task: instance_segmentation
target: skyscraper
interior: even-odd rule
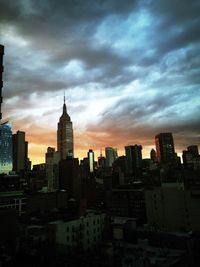
[[[163,163],[173,163],[175,158],[175,156],[174,143],[172,133],[160,133],[155,136],[156,151],[157,153],[157,158],[158,162]]]
[[[150,153],[150,157],[153,162],[156,162],[157,161],[157,157],[156,152],[154,149],[151,149]]]
[[[3,67],[3,60],[4,50],[4,46],[0,45],[0,121],[2,118],[1,108],[2,100],[2,91],[3,83],[2,79]]]
[[[105,149],[106,161],[106,166],[108,167],[112,167],[113,162],[117,159],[118,155],[117,154],[117,149],[115,148],[110,147],[106,147]]]
[[[59,189],[62,190],[66,190],[68,195],[68,198],[74,198],[75,200],[79,200],[81,195],[81,186],[80,171],[79,162],[78,158],[69,158],[68,156],[68,158],[59,162]]]
[[[12,133],[11,126],[8,122],[4,122],[6,123],[0,124],[0,173],[9,173],[11,170],[12,172]]]
[[[59,160],[59,152],[54,150],[56,148],[48,147],[45,155],[46,173],[46,177],[48,189],[49,192],[54,191],[59,188],[59,170],[58,166]]]
[[[21,131],[17,131],[17,133],[15,134],[13,134],[13,170],[17,172],[21,171],[22,170],[26,170],[28,167],[28,142],[25,141],[25,132]]]
[[[89,167],[89,171],[92,172],[94,171],[94,153],[92,149],[89,149],[88,154],[88,159]]]
[[[192,153],[193,156],[196,157],[200,154],[199,153],[198,146],[196,145],[190,145],[192,146],[188,146],[187,150]]]
[[[66,106],[65,102],[65,98],[64,96],[63,112],[60,118],[58,123],[57,138],[57,149],[60,155],[60,160],[65,159],[68,157],[69,157],[73,158],[74,154],[73,141],[73,128],[71,120],[69,115],[68,115]]]
[[[135,177],[140,175],[140,170],[142,166],[142,147],[143,146],[135,144],[137,145],[133,145],[125,146],[126,161],[127,165],[127,170],[128,174],[134,175]]]

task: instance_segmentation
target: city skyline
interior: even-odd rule
[[[3,92],[4,101],[2,106],[3,120],[9,120],[13,126],[13,133],[20,131],[26,131],[26,138],[29,143],[29,158],[35,163],[44,162],[45,152],[50,145],[56,148],[56,126],[62,110],[63,93],[66,92],[66,103],[74,128],[74,151],[75,157],[86,157],[88,149],[93,149],[97,158],[101,149],[109,146],[118,148],[119,155],[125,154],[124,147],[129,144],[143,146],[143,157],[149,156],[151,148],[155,148],[154,138],[156,134],[163,132],[173,132],[176,152],[180,153],[189,145],[199,145],[200,135],[199,119],[200,115],[199,44],[199,10],[200,4],[196,1],[160,1],[156,3],[152,1],[88,1],[72,3],[67,1],[37,1],[37,5],[32,1],[22,1],[15,2],[2,0],[0,14],[0,43],[5,46],[3,81],[4,81]]]

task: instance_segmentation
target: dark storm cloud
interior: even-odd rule
[[[0,13],[0,20],[3,25],[14,25],[17,33],[28,41],[33,53],[43,49],[48,56],[46,63],[49,68],[60,67],[75,59],[83,62],[85,69],[95,69],[99,70],[99,74],[88,80],[91,82],[95,81],[108,86],[116,86],[120,83],[125,84],[135,79],[146,76],[146,67],[153,66],[160,63],[165,54],[169,52],[199,40],[200,33],[199,32],[197,12],[199,5],[194,1],[188,5],[188,1],[148,1],[148,5],[145,1],[81,1],[41,1],[14,1],[3,1]],[[139,11],[139,8],[147,8],[160,19],[161,23],[154,27],[153,22],[150,36],[153,41],[155,52],[152,56],[146,55],[144,48],[134,49],[121,55],[111,47],[107,45],[100,45],[93,40],[93,35],[98,27],[106,17],[113,15],[124,16],[125,20],[130,13]],[[143,67],[136,75],[126,69],[134,63]],[[32,86],[37,90],[51,90],[47,80],[43,79],[47,86]],[[76,82],[68,82],[68,84],[62,84],[66,87],[75,86],[79,83],[84,84],[86,83],[81,79]],[[34,76],[40,80],[40,74],[35,70]],[[18,51],[19,55],[23,56],[23,51]],[[55,89],[60,89],[56,81]],[[180,31],[173,31],[180,26]],[[24,85],[30,82],[29,77]],[[166,31],[162,32],[165,25]],[[40,73],[45,72],[45,70],[40,70]]]
[[[147,7],[152,13],[155,17],[155,22],[160,19],[160,23],[158,28],[159,32],[157,32],[157,38],[159,45],[159,49],[161,53],[166,53],[170,51],[175,49],[182,48],[189,45],[189,44],[193,44],[200,41],[200,30],[199,26],[200,20],[200,2],[196,0],[188,2],[187,0],[179,0],[157,1],[152,1],[154,0],[148,2]]]

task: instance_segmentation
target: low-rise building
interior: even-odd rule
[[[55,243],[62,249],[69,249],[79,248],[84,250],[88,250],[96,247],[102,240],[103,235],[106,227],[106,215],[102,214],[92,213],[91,212],[84,216],[80,217],[80,218],[68,221],[60,221],[50,222],[48,226],[48,231],[47,240],[51,243]]]
[[[25,213],[26,201],[26,197],[25,197],[23,192],[21,191],[9,191],[5,192],[0,192],[0,209],[15,209],[18,213],[19,217],[20,216],[24,213]]]

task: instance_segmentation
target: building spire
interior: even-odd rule
[[[64,94],[64,98],[63,111],[63,115],[66,115],[67,113],[67,111],[65,101],[65,91]]]

